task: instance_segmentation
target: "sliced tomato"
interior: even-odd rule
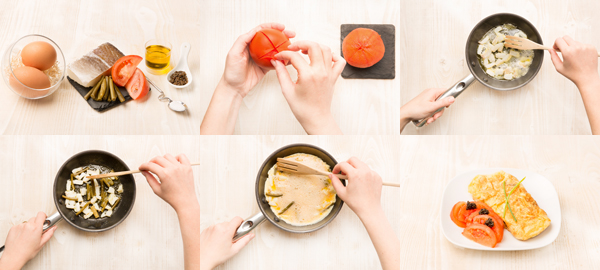
[[[496,246],[497,241],[496,236],[493,230],[488,227],[484,225],[474,223],[466,227],[462,234],[469,239],[478,243],[482,245],[487,246],[493,248]]]
[[[465,206],[461,207],[459,210],[457,217],[458,221],[466,224],[466,221],[469,215],[476,211],[480,210],[478,209],[473,209],[467,210],[466,207],[466,203]]]
[[[148,93],[149,89],[148,83],[146,78],[142,71],[140,69],[136,68],[136,69],[132,76],[125,86],[130,96],[135,100],[142,98]]]
[[[458,213],[461,208],[465,208],[463,207],[467,204],[463,201],[460,201],[454,205],[452,209],[451,214],[450,216],[453,222],[458,226],[462,228],[464,228],[466,227],[466,223],[458,220]]]
[[[472,217],[472,222],[468,225],[473,224],[479,224],[486,225],[487,220],[491,218],[494,222],[494,226],[490,227],[494,232],[496,237],[497,243],[501,242],[503,238],[503,233],[504,229],[502,225],[500,225],[496,219],[491,216],[487,215],[478,215],[473,218]]]
[[[487,215],[491,216],[494,220],[495,224],[497,224],[503,231],[505,227],[503,221],[493,210],[485,208],[488,210],[488,214]],[[473,218],[480,214],[480,210],[482,209],[478,209],[478,210],[472,213],[467,218],[465,224],[466,222],[466,226],[473,222]]]
[[[135,55],[130,55],[122,57],[116,61],[112,68],[111,72],[112,78],[115,84],[119,86],[125,86],[132,76],[136,70],[139,64],[143,58],[139,56]]]

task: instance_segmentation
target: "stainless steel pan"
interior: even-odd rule
[[[543,44],[541,36],[534,26],[524,18],[514,14],[506,13],[498,13],[490,16],[482,20],[474,27],[469,36],[467,41],[465,50],[466,62],[471,74],[461,80],[450,88],[438,98],[438,100],[452,96],[456,98],[476,80],[488,87],[495,90],[504,91],[517,89],[522,87],[531,81],[538,73],[542,65],[544,54],[543,50],[535,50],[533,61],[527,74],[515,80],[500,80],[493,78],[486,74],[482,67],[480,66],[477,54],[478,41],[490,30],[500,25],[508,23],[514,25],[525,33],[529,39],[539,44]],[[427,120],[436,113],[444,109],[441,108],[428,117],[420,120],[412,121],[417,127],[421,127],[426,124]]]
[[[324,219],[316,224],[305,226],[295,226],[288,224],[284,221],[280,220],[272,211],[264,195],[264,185],[268,176],[268,172],[272,166],[276,164],[277,158],[284,157],[297,153],[304,153],[314,155],[318,157],[328,164],[332,169],[338,163],[332,156],[324,150],[315,146],[304,144],[293,144],[281,148],[274,152],[265,160],[260,169],[256,178],[255,193],[260,212],[246,219],[240,226],[234,236],[233,240],[236,241],[254,229],[259,225],[266,220],[278,228],[288,232],[297,233],[307,233],[316,231],[324,227],[332,221],[338,214],[342,208],[343,202],[338,196],[330,214]]]

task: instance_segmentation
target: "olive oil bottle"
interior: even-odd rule
[[[171,48],[161,45],[150,45],[146,47],[146,51],[145,58],[146,66],[156,73],[162,74],[167,72],[170,65]]]

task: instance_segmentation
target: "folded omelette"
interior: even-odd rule
[[[508,230],[512,233],[514,237],[520,240],[526,240],[536,236],[542,232],[549,226],[551,221],[544,210],[540,208],[536,202],[522,184],[528,181],[526,179],[513,193],[508,200],[517,222],[515,222],[507,207],[505,216],[504,214],[505,202],[504,190],[502,181],[506,180],[506,189],[507,195],[520,180],[502,170],[490,175],[476,175],[469,185],[468,190],[475,200],[483,201],[502,217]]]

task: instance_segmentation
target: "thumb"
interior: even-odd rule
[[[333,174],[329,174],[329,178],[330,178],[335,190],[339,197],[343,200],[345,200],[346,192],[346,187],[344,186],[339,178]]]
[[[452,96],[437,100],[434,103],[433,101],[434,110],[447,107],[454,103],[455,99],[453,96]]]
[[[562,61],[555,50],[553,49],[551,50],[549,50],[549,51],[551,55],[551,61],[552,59],[553,64],[558,72],[561,72],[563,67],[563,63]]]
[[[232,248],[235,253],[236,254],[250,242],[255,236],[253,233],[249,233],[249,234],[240,239],[236,242],[232,244]]]
[[[55,226],[51,228],[44,233],[42,234],[41,241],[41,246],[44,246],[52,237],[57,228],[57,226]]]
[[[288,71],[285,66],[281,61],[275,60],[271,60],[272,65],[276,68],[275,69],[277,76],[279,82],[281,86],[283,92],[286,96],[294,89],[295,83],[292,81]]]

